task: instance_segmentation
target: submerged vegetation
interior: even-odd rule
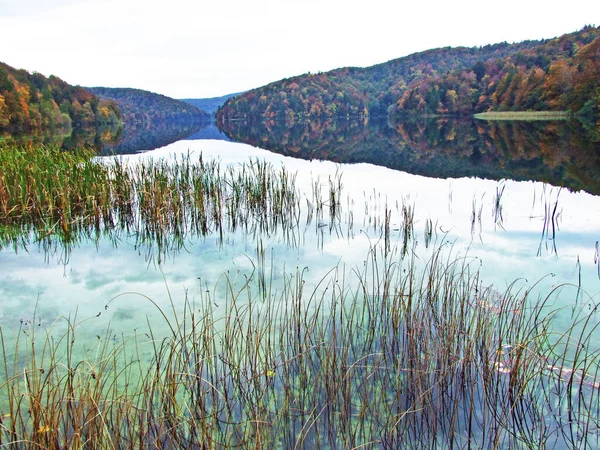
[[[127,232],[167,250],[181,245],[187,235],[223,237],[235,229],[257,238],[250,272],[225,272],[213,286],[200,279],[199,289],[180,299],[169,297],[169,306],[142,293],[135,294],[156,308],[160,324],[150,318],[127,334],[110,329],[89,339],[87,325],[102,318],[60,317],[48,325],[35,315],[22,321],[15,331],[0,328],[0,446],[11,449],[34,448],[332,448],[597,448],[600,443],[600,348],[596,345],[598,303],[578,286],[559,286],[539,297],[518,280],[500,292],[485,284],[478,259],[456,254],[430,219],[424,225],[426,253],[416,253],[414,206],[406,203],[393,208],[365,200],[369,226],[379,233],[358,268],[337,264],[319,281],[307,280],[308,266],[275,272],[266,259],[261,237],[277,234],[293,245],[300,225],[337,233],[344,218],[341,174],[313,182],[311,196],[300,195],[294,175],[259,160],[228,167],[189,154],[171,161],[144,159],[130,164],[126,158],[96,159],[91,152],[63,152],[56,148],[0,146],[0,246],[50,245]],[[558,292],[576,290],[578,303],[567,310],[554,302]],[[496,192],[494,223],[502,227],[502,188]],[[118,307],[124,296],[106,299],[105,312]],[[545,220],[545,231],[555,226],[556,205]],[[401,217],[398,224],[391,220],[392,213]]]

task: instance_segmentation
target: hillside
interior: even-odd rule
[[[366,68],[343,68],[324,73],[303,75],[283,80],[252,90],[228,100],[217,112],[217,119],[221,122],[232,119],[243,119],[257,120],[278,118],[290,121],[307,118],[381,116],[400,114],[471,114],[484,111],[532,109],[567,110],[596,113],[600,96],[598,85],[599,56],[598,52],[600,28],[586,27],[579,31],[549,40],[529,41],[513,44],[502,43],[475,48],[440,48],[418,53]]]
[[[120,109],[124,121],[128,126],[145,124],[148,125],[159,122],[197,123],[210,120],[210,116],[205,112],[183,101],[173,99],[166,96],[138,89],[128,88],[118,88],[92,87],[86,89],[101,98],[114,101]]]
[[[218,109],[230,98],[234,96],[241,94],[239,93],[235,93],[217,97],[206,98],[198,99],[181,99],[181,101],[185,102],[192,105],[205,112],[212,116],[213,116]]]
[[[53,75],[46,77],[39,73],[30,73],[25,70],[18,70],[4,63],[0,63],[0,131],[11,133],[38,133],[74,129],[108,127],[114,127],[120,125],[120,113],[114,102],[103,100],[79,86],[73,86]]]
[[[516,52],[504,59],[480,61],[470,70],[459,70],[425,77],[410,84],[394,106],[393,113],[446,114],[471,114],[490,111],[567,111],[581,115],[597,115],[600,99],[600,29],[588,27],[577,33],[562,36],[531,49]]]

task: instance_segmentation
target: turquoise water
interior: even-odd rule
[[[390,242],[399,255],[404,244],[403,211],[412,211],[412,236],[408,248],[425,263],[432,246],[426,247],[427,224],[431,224],[432,241],[451,243],[453,255],[469,257],[481,273],[482,285],[502,293],[509,288],[528,289],[534,287],[541,296],[560,285],[571,285],[552,298],[556,307],[583,308],[596,304],[600,290],[600,279],[595,258],[596,242],[600,237],[600,198],[584,193],[573,193],[536,182],[492,181],[471,178],[451,179],[427,178],[367,164],[338,164],[322,161],[305,161],[282,156],[244,144],[208,140],[204,141],[181,141],[151,152],[120,157],[130,165],[143,158],[169,158],[190,151],[193,159],[201,154],[205,160],[216,159],[223,165],[236,166],[253,158],[266,159],[276,168],[283,166],[297,177],[297,187],[301,196],[311,199],[315,189],[321,189],[323,198],[327,200],[329,181],[341,177],[341,214],[332,227],[327,213],[322,217],[303,218],[293,234],[245,235],[239,232],[226,234],[222,242],[217,236],[189,237],[183,244],[159,256],[151,245],[140,245],[135,236],[122,235],[93,242],[82,241],[67,252],[59,247],[49,252],[33,244],[15,251],[7,247],[0,252],[2,312],[0,322],[4,331],[17,329],[21,321],[34,318],[44,324],[51,324],[57,317],[77,314],[79,320],[90,318],[83,329],[90,336],[100,335],[109,324],[120,333],[126,333],[155,318],[160,322],[160,315],[150,299],[163,308],[170,308],[171,299],[176,305],[187,296],[193,300],[202,292],[217,290],[224,274],[244,277],[260,269],[274,286],[284,275],[306,267],[307,287],[314,287],[334,266],[342,267],[349,272],[364,265],[370,249],[384,243],[383,234],[386,209],[389,213]],[[262,249],[262,262],[257,247]]]
[[[19,372],[28,366],[27,356],[6,354],[16,348],[18,338],[21,353],[36,333],[36,349],[53,347],[71,327],[75,357],[93,361],[104,343],[117,347],[123,342],[136,343],[123,353],[141,360],[140,368],[154,356],[154,345],[170,333],[170,327],[189,304],[200,318],[209,303],[218,341],[221,326],[236,313],[230,302],[235,295],[242,320],[246,320],[245,303],[270,294],[268,305],[276,311],[286,310],[281,306],[297,288],[289,283],[302,283],[304,307],[309,312],[318,305],[329,305],[332,290],[352,297],[363,289],[373,297],[387,270],[402,278],[412,262],[418,270],[426,268],[433,254],[441,250],[443,259],[480,278],[471,300],[472,308],[501,309],[508,293],[516,297],[528,296],[532,303],[548,298],[543,313],[556,316],[549,334],[556,340],[581,317],[588,317],[584,332],[587,336],[599,323],[596,309],[600,287],[597,256],[600,198],[586,193],[574,193],[538,182],[493,181],[474,178],[445,179],[424,177],[368,164],[341,164],[293,159],[243,144],[210,140],[178,142],[151,152],[119,157],[128,165],[146,158],[172,159],[182,154],[218,160],[222,166],[236,167],[254,157],[295,174],[302,214],[295,229],[250,233],[239,230],[204,237],[188,235],[181,241],[171,240],[162,248],[125,232],[111,233],[93,240],[82,238],[67,249],[59,242],[48,248],[32,242],[1,250],[0,323],[8,365]],[[548,387],[549,398],[542,409],[549,419],[567,417],[564,395]],[[355,383],[369,393],[370,367],[357,363]],[[338,215],[332,219],[329,210],[330,185],[340,186]],[[563,361],[564,366],[542,371],[560,387],[563,367],[570,368],[568,359]],[[397,382],[382,358],[377,375]],[[482,392],[475,392],[476,412],[486,408]],[[593,352],[599,345],[594,332],[586,345]],[[295,356],[274,370],[291,369],[296,361]],[[493,292],[485,303],[479,301],[479,291]],[[499,370],[496,375],[509,385],[510,375]],[[496,392],[497,406],[502,409],[503,394]],[[260,311],[261,301],[252,302],[253,313]],[[316,213],[318,198],[322,200],[323,214]],[[595,388],[584,392],[595,400]],[[60,366],[66,356],[56,353]],[[405,404],[411,403],[407,389]],[[594,374],[586,379],[595,384]],[[574,420],[573,430],[582,424]],[[563,354],[571,356],[571,347]],[[565,442],[557,440],[557,449]],[[318,373],[318,360],[313,369]]]

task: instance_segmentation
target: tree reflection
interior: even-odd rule
[[[219,124],[220,129],[231,139],[297,158],[327,160],[343,163],[369,163],[424,176],[442,178],[476,177],[497,180],[505,179],[540,181],[578,191],[582,190],[600,195],[600,178],[597,171],[600,166],[600,135],[595,126],[578,121],[486,121],[467,118],[459,119],[439,117],[390,123],[386,121],[332,120],[282,123],[270,120],[259,122],[233,121]]]

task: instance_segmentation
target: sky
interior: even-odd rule
[[[486,2],[479,0],[396,0],[343,1],[337,0],[195,0],[0,0],[0,61],[16,68],[56,76],[73,85],[138,88],[177,98],[206,98],[244,91],[281,79],[310,72],[315,73],[347,66],[365,67],[432,48],[451,46],[479,46],[496,43],[551,38],[581,29],[585,24],[600,25],[600,0],[506,0],[499,2]]]

